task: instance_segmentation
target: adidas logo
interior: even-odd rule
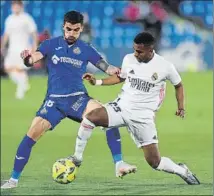
[[[128,73],[135,74],[134,70],[132,70]]]

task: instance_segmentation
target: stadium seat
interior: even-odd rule
[[[120,38],[114,38],[112,41],[113,48],[114,47],[119,48],[123,47],[123,40]]]

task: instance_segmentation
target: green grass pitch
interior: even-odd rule
[[[196,173],[202,184],[198,186],[190,186],[185,184],[184,181],[177,176],[156,171],[150,168],[145,161],[141,150],[137,149],[130,137],[125,128],[121,128],[122,146],[123,154],[126,161],[137,165],[138,169],[137,173],[126,176],[124,179],[116,179],[115,174],[114,165],[108,148],[106,142],[104,133],[98,129],[95,130],[89,142],[84,155],[84,162],[78,171],[76,180],[70,184],[66,185],[62,185],[58,184],[52,180],[51,173],[52,164],[59,158],[72,154],[74,151],[75,140],[79,124],[67,119],[62,121],[53,132],[49,132],[45,134],[34,148],[32,152],[30,160],[23,173],[18,188],[11,190],[1,190],[1,195],[106,195],[104,194],[113,195],[135,195],[139,194],[144,195],[212,195],[213,174],[212,131],[213,108],[212,97],[213,88],[212,85],[212,72],[205,72],[201,73],[183,73],[182,76],[185,89],[187,114],[184,120],[180,119],[174,115],[176,110],[176,101],[173,87],[168,83],[166,98],[162,107],[157,115],[157,125],[161,155],[172,158],[176,162],[186,162],[190,169]],[[28,92],[24,101],[19,101],[14,98],[15,86],[12,82],[6,79],[2,79],[1,84],[1,179],[8,179],[12,168],[17,146],[28,129],[36,111],[37,111],[44,98],[46,90],[46,77],[32,77],[30,81],[32,89]],[[117,85],[109,87],[96,87],[86,84],[90,95],[98,99],[103,102],[106,102],[114,99],[120,90],[121,85]]]

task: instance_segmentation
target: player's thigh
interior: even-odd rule
[[[126,126],[126,125],[122,116],[122,112],[119,106],[115,104],[112,104],[112,102],[108,103],[103,105],[103,106],[106,110],[108,117],[108,127],[121,127]]]
[[[37,111],[36,116],[46,120],[50,123],[51,127],[48,129],[53,130],[61,121],[61,120],[65,118],[66,116],[66,114],[62,111],[64,110],[60,110],[57,105],[58,103],[58,102],[57,98],[46,98],[43,103],[39,110]]]
[[[27,134],[27,135],[35,141],[37,141],[45,132],[46,131],[51,128],[51,126],[50,122],[45,119],[44,119],[40,117],[35,117],[32,122]]]
[[[155,124],[153,119],[152,118],[150,119],[145,119],[145,121],[143,122],[140,121],[140,122],[132,120],[129,120],[128,123],[128,130],[131,136],[131,137],[137,146],[139,148],[152,144],[156,144],[158,143],[157,132]]]
[[[21,57],[20,58],[20,53],[16,51],[17,52],[11,52],[9,51],[5,58],[4,63],[4,68],[5,70],[9,70],[10,71],[12,69],[14,69],[18,71],[27,70],[31,68],[25,66]]]
[[[90,112],[95,109],[103,107],[102,106],[102,104],[96,100],[94,99],[90,99],[88,102],[86,107],[83,113],[82,118],[84,117]]]

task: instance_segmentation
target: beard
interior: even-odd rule
[[[64,34],[64,38],[68,44],[68,45],[72,45],[75,41],[76,42],[77,39],[75,37],[71,36],[70,36],[66,38]]]

